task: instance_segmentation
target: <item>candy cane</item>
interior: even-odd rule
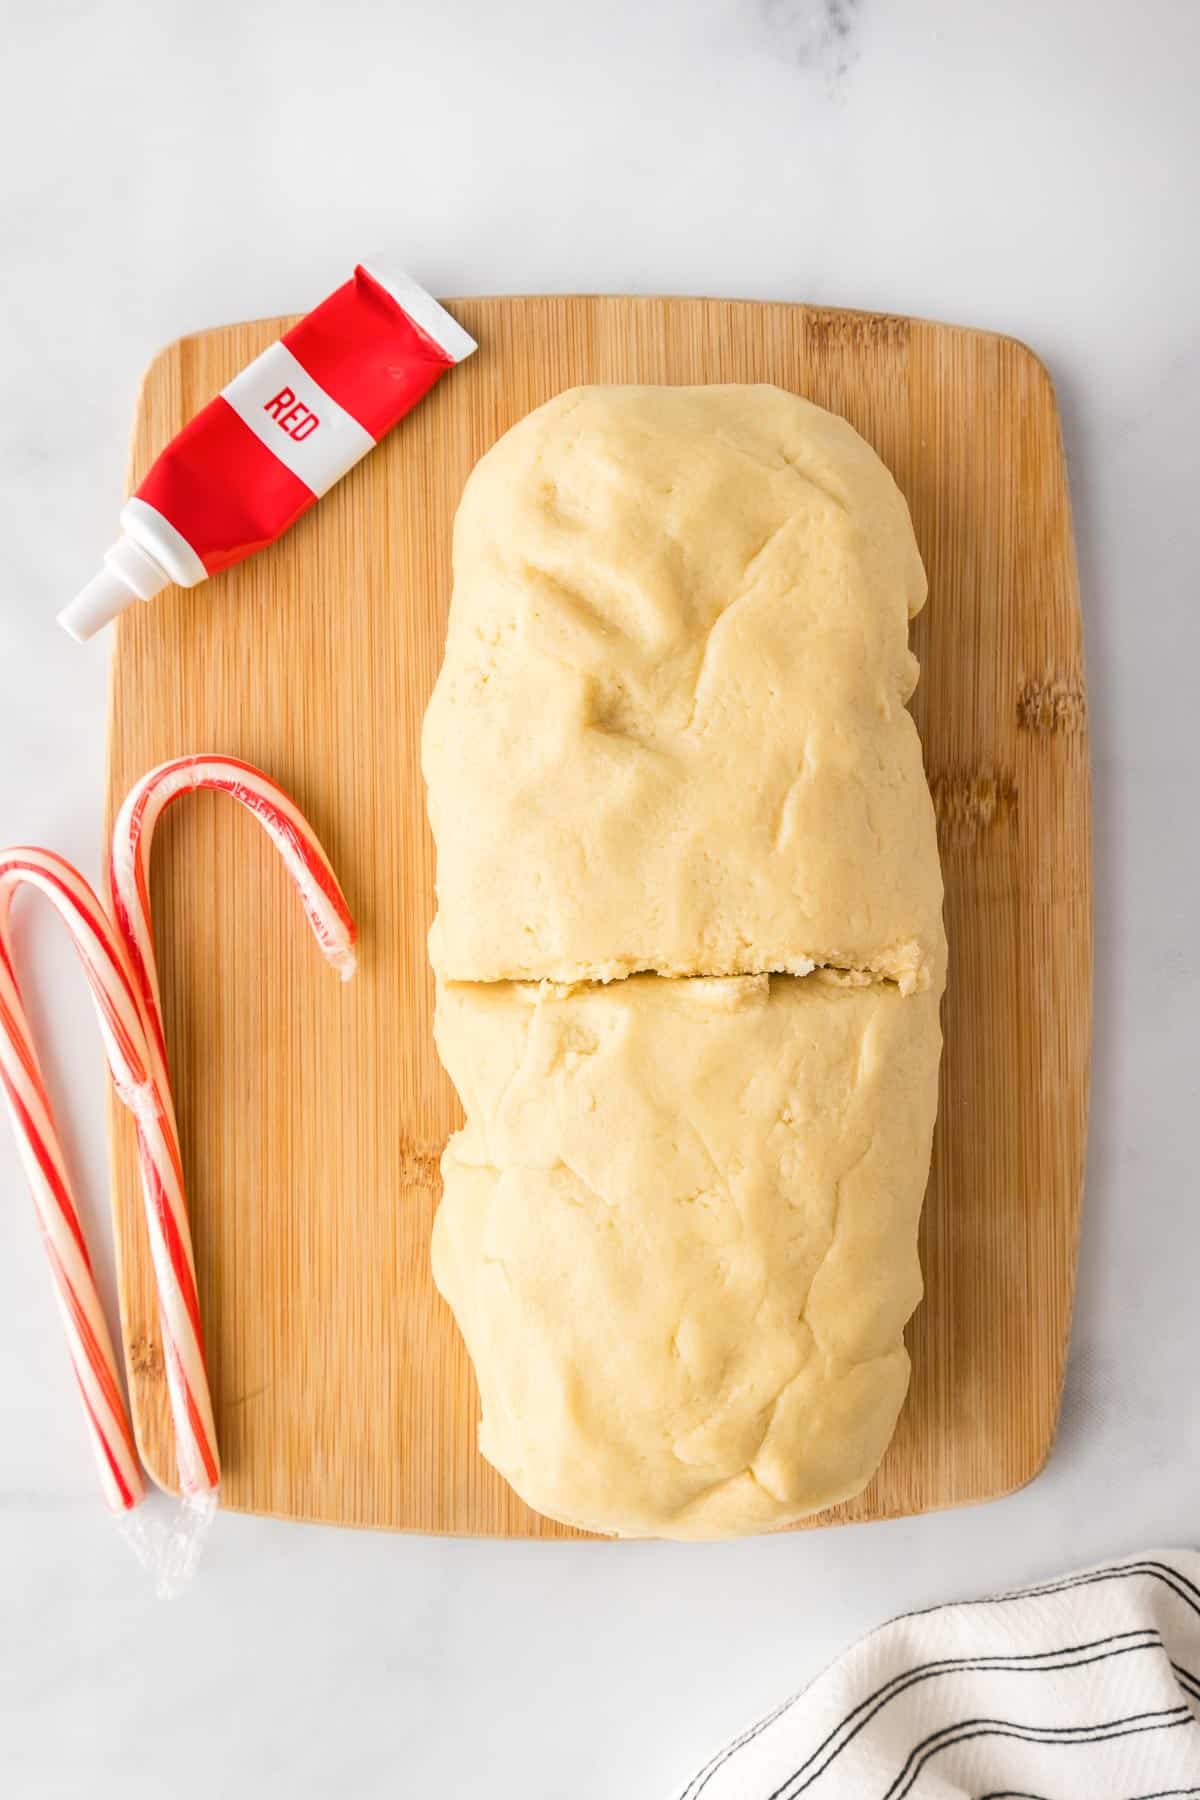
[[[159,1105],[138,1127],[144,1198],[157,1283],[165,1366],[175,1428],[180,1479],[185,1494],[213,1492],[219,1482],[219,1460],[205,1361],[176,1119],[172,1102],[151,922],[148,864],[154,829],[164,809],[181,795],[203,788],[229,793],[252,812],[278,849],[302,899],[311,928],[324,955],[346,980],[354,973],[356,928],[330,863],[302,813],[270,778],[250,765],[222,756],[191,756],[164,763],[144,777],[126,797],[115,824],[110,867],[112,912],[128,954],[145,1029],[152,1083]]]
[[[112,1076],[120,1096],[141,1120],[149,1122],[154,1104],[144,1027],[124,947],[91,887],[67,862],[48,851],[19,847],[0,851],[0,1079],[35,1202],[70,1347],[71,1357],[107,1499],[114,1511],[129,1511],[144,1498],[144,1488],[113,1351],[70,1179],[14,969],[9,926],[12,898],[24,883],[37,888],[52,902],[68,926],[92,993]]]

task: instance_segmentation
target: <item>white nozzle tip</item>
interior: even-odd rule
[[[135,599],[150,600],[166,586],[169,578],[166,571],[155,558],[126,532],[106,553],[102,570],[58,616],[58,623],[77,641],[85,641],[113,619]]]
[[[80,643],[86,641],[118,615],[129,604],[138,597],[121,577],[106,565],[58,616],[58,622],[67,633]]]

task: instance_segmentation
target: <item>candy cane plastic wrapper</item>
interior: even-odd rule
[[[47,850],[21,847],[0,851],[0,1078],[35,1203],[105,1496],[113,1511],[126,1514],[139,1504],[145,1492],[117,1367],[72,1186],[15,973],[10,936],[10,907],[17,888],[27,884],[42,891],[66,922],[91,989],[111,1073],[119,1095],[140,1119],[150,1116],[155,1103],[142,1021],[125,950],[94,891],[70,865]]]
[[[309,824],[282,789],[260,770],[231,758],[213,755],[178,758],[151,771],[129,792],[115,823],[110,865],[110,889],[113,914],[127,953],[146,1037],[151,1080],[159,1105],[139,1123],[139,1148],[144,1198],[157,1285],[164,1355],[183,1492],[198,1499],[215,1494],[219,1479],[219,1461],[205,1362],[177,1126],[172,1102],[150,912],[148,864],[155,825],[166,807],[182,795],[204,788],[229,793],[255,816],[277,848],[300,895],[311,928],[325,957],[346,980],[354,973],[356,928],[333,870]]]

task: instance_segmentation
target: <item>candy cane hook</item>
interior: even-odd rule
[[[253,766],[224,756],[191,756],[164,763],[140,780],[123,803],[114,828],[110,868],[111,909],[130,961],[147,1044],[151,1081],[158,1105],[139,1128],[140,1167],[158,1290],[165,1363],[176,1435],[181,1484],[187,1494],[213,1492],[219,1481],[219,1460],[205,1363],[177,1125],[171,1095],[150,910],[148,867],[154,828],[166,807],[183,795],[203,788],[229,793],[256,817],[281,855],[304,904],[309,924],[325,957],[345,980],[354,972],[355,925],[333,870],[310,825],[281,788]]]

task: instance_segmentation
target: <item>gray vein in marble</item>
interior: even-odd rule
[[[857,29],[859,17],[859,0],[757,0],[761,19],[772,48],[781,58],[808,72],[822,76],[833,88],[839,84],[858,57]]]

